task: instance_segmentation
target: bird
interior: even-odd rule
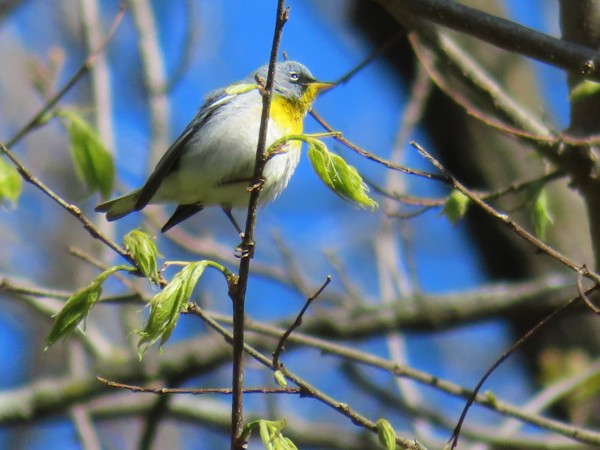
[[[193,119],[163,155],[143,186],[121,196],[97,205],[96,211],[105,213],[107,221],[114,221],[151,204],[176,204],[176,210],[160,230],[164,233],[208,206],[220,206],[241,236],[241,230],[232,215],[232,208],[248,207],[250,193],[248,186],[253,177],[263,103],[260,85],[267,79],[268,65],[263,65],[242,80],[210,93]],[[319,93],[334,86],[334,83],[318,81],[306,66],[296,61],[284,61],[275,64],[271,105],[267,131],[266,148],[285,136],[303,133],[304,119]],[[302,142],[291,139],[267,160],[263,173],[264,181],[258,200],[259,204],[271,202],[285,189],[299,162]]]

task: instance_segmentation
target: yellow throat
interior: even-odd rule
[[[278,94],[274,94],[271,105],[270,114],[271,119],[284,129],[290,134],[300,134],[303,130],[303,119],[311,108],[313,102],[320,91],[332,86],[332,83],[322,83],[316,82],[307,85],[305,90],[299,98],[287,98]]]

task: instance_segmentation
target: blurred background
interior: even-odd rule
[[[386,304],[414,313],[414,323],[352,337],[352,321],[345,322],[351,346],[471,388],[510,344],[566,295],[546,302],[548,296],[566,285],[559,266],[541,258],[476,210],[453,226],[437,207],[409,219],[403,217],[419,210],[380,193],[442,200],[450,192],[442,184],[388,170],[331,140],[327,145],[356,167],[371,184],[371,195],[381,204],[377,211],[360,210],[344,202],[319,181],[305,154],[289,186],[276,202],[259,210],[257,248],[247,299],[247,313],[255,321],[286,323],[298,313],[307,297],[332,274],[333,282],[309,310],[306,320],[325,318],[334,322],[341,312],[378,308]],[[289,58],[306,64],[319,80],[336,81],[378,51],[377,56],[351,78],[320,97],[313,108],[347,139],[380,157],[420,170],[435,171],[408,143],[413,138],[435,154],[459,178],[475,189],[498,189],[544,173],[545,163],[517,140],[490,131],[427,82],[399,25],[377,3],[346,0],[314,1],[289,0],[290,18],[284,29],[281,48]],[[80,79],[58,106],[86,116],[114,157],[116,178],[113,196],[141,185],[159,157],[192,119],[207,92],[241,79],[268,60],[272,41],[276,2],[219,0],[137,1],[129,2],[123,21],[90,72]],[[109,265],[123,261],[90,237],[81,224],[31,185],[25,185],[17,203],[0,209],[1,279],[10,285],[37,287],[42,293],[0,291],[0,386],[4,395],[28,396],[42,380],[51,383],[74,376],[102,374],[107,362],[75,338],[44,351],[44,341],[52,322],[41,304],[57,308],[65,296],[90,282],[99,270],[73,253],[81,253]],[[6,143],[75,72],[94,48],[99,47],[118,11],[118,1],[66,0],[0,0],[0,140]],[[92,208],[103,198],[89,194],[72,167],[67,131],[59,119],[52,119],[11,148],[29,170],[59,195],[74,204],[117,243],[130,230],[140,226],[154,237],[165,260],[217,259],[235,271],[234,249],[240,240],[221,211],[208,209],[163,236],[158,229],[172,209],[155,207],[108,225]],[[448,438],[465,402],[430,387],[398,380],[384,372],[355,365],[311,348],[291,347],[282,355],[286,367],[373,420],[386,416],[400,434],[420,439],[436,448]],[[99,387],[69,408],[51,408],[30,418],[4,420],[0,427],[0,447],[20,449],[72,448],[138,449],[157,399],[150,394],[133,394]],[[184,344],[213,333],[197,318],[183,316],[162,354],[152,349],[137,363],[134,329],[141,328],[146,312],[141,304],[112,304],[96,305],[86,323],[86,335],[109,355],[119,354],[130,368],[138,364],[134,384],[185,387],[228,387],[231,377],[228,362],[181,375],[176,379],[155,379],[143,372]],[[455,35],[456,40],[537,117],[560,130],[569,125],[566,77],[561,71]],[[375,448],[366,433],[333,410],[309,397],[246,395],[248,417],[287,418],[299,448]],[[149,448],[196,449],[228,447],[229,396],[181,396],[189,411],[161,415]],[[510,357],[485,385],[497,398],[520,405],[539,391],[549,357],[540,344],[534,344]],[[580,202],[561,181],[550,187],[555,221],[548,238],[579,261],[590,261],[588,237]],[[485,1],[488,10],[554,36],[560,36],[557,4],[551,1]],[[436,315],[461,299],[481,298],[482,308],[494,288],[509,289],[544,276],[522,309],[491,308],[463,319]],[[208,310],[229,315],[232,307],[220,275],[207,272],[200,281],[194,299]],[[273,386],[271,373],[249,359],[246,380],[247,386]],[[474,427],[504,424],[504,417],[475,406],[467,419]],[[530,229],[529,215],[517,197],[506,207]],[[446,424],[420,417],[410,409],[418,404],[448,420]],[[113,279],[104,286],[106,297],[130,291]],[[594,354],[586,339],[568,348],[581,348],[583,360]],[[323,131],[310,115],[305,120],[306,132]],[[142,279],[133,283],[148,296],[155,292]],[[399,404],[376,396],[375,387],[388,392]],[[552,412],[562,418],[572,417],[561,406]],[[246,214],[239,210],[235,215],[241,223]],[[193,407],[208,414],[192,415]],[[306,440],[314,427],[315,441]],[[82,432],[85,422],[94,429]]]

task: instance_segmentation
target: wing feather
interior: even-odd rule
[[[187,150],[187,145],[190,140],[195,134],[213,115],[219,107],[231,101],[231,99],[240,94],[230,94],[222,90],[209,96],[197,115],[170,147],[160,160],[142,188],[136,201],[134,209],[139,210],[143,209],[152,199],[160,187],[164,180],[172,171],[176,166],[181,157]]]

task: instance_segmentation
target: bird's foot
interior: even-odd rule
[[[254,242],[245,243],[243,240],[235,249],[234,254],[237,258],[253,258],[254,254],[255,246]]]

